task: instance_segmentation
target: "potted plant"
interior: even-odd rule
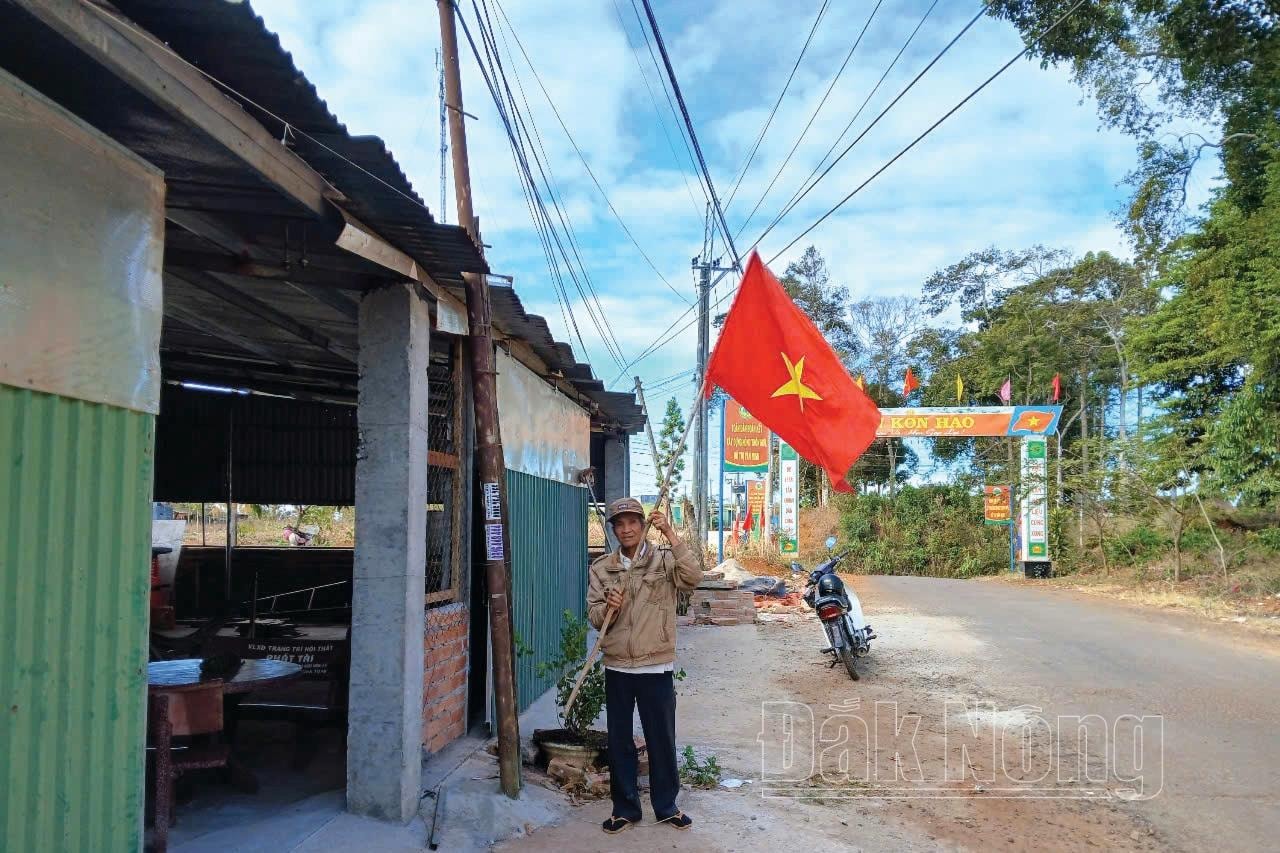
[[[571,611],[565,610],[560,647],[557,657],[537,663],[538,676],[557,673],[556,702],[563,728],[534,731],[533,740],[549,758],[560,758],[583,767],[604,765],[603,756],[607,746],[607,733],[590,727],[600,714],[605,702],[605,681],[603,664],[599,659],[593,663],[584,679],[573,706],[566,715],[565,706],[587,654],[588,623],[575,617]]]

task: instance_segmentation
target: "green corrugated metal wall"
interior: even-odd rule
[[[510,470],[507,475],[507,495],[511,545],[513,619],[516,632],[533,653],[517,658],[518,705],[522,712],[554,683],[554,676],[537,677],[536,663],[557,654],[564,611],[569,610],[580,618],[585,617],[587,582],[587,502],[586,489]]]
[[[0,385],[0,715],[0,851],[132,851],[141,846],[145,679],[154,417],[138,412]]]

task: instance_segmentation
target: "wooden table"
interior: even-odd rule
[[[241,695],[263,687],[297,679],[302,675],[302,665],[271,659],[246,659],[234,676],[223,684],[224,695]],[[150,691],[196,684],[202,681],[200,669],[201,659],[179,659],[166,661],[156,661],[148,663],[148,687]]]
[[[299,679],[302,674],[302,665],[271,659],[245,659],[236,674],[229,680],[223,681],[224,707],[224,728],[229,738],[234,739],[236,709],[247,693],[260,688]],[[201,659],[179,659],[166,661],[155,661],[148,664],[148,692],[159,692],[169,688],[196,684],[203,680],[200,671]],[[246,793],[256,793],[259,786],[256,776],[233,753],[227,767],[231,784]]]

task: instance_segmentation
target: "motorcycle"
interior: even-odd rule
[[[856,659],[869,653],[871,640],[877,637],[864,619],[859,599],[854,592],[846,586],[836,573],[836,568],[848,554],[832,554],[831,558],[814,569],[809,574],[803,597],[806,603],[816,611],[830,645],[823,652],[833,655],[832,666],[842,662],[853,681],[860,678],[856,668]],[[829,553],[834,550],[836,539],[832,537],[825,542]],[[804,571],[800,563],[792,563],[792,572],[798,575]]]

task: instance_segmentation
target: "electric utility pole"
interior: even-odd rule
[[[707,400],[700,393],[692,413],[694,438],[693,443],[694,465],[693,499],[695,515],[695,526],[699,539],[698,554],[704,553],[707,544],[708,526],[708,503],[707,488],[709,477],[708,453]],[[698,272],[698,322],[697,369],[694,388],[702,388],[706,373],[709,354],[711,272],[728,272],[733,269],[721,267],[721,258],[711,259],[708,252],[692,260],[692,268]]]
[[[495,352],[492,336],[490,296],[486,276],[463,272],[469,326],[471,371],[473,386],[476,444],[476,466],[481,485],[485,520],[485,588],[488,605],[492,655],[492,667],[498,741],[499,776],[502,792],[516,799],[521,787],[521,762],[514,664],[514,645],[508,582],[505,469],[497,401]],[[453,0],[437,0],[439,13],[448,114],[458,220],[478,246],[482,246],[472,201]]]

